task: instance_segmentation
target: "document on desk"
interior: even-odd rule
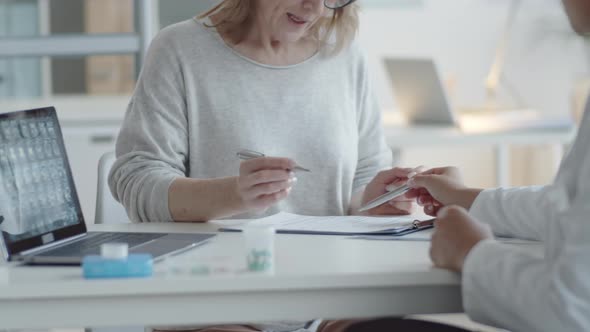
[[[221,227],[219,231],[241,231],[245,228],[254,226],[263,227],[261,226],[271,227],[275,229],[277,233],[298,234],[341,235],[382,235],[399,236],[419,231],[425,229],[432,228],[432,223],[425,225],[417,225],[415,218],[404,216],[376,217],[356,216],[307,216],[288,213],[284,212],[279,213],[265,218],[250,221],[239,226]]]

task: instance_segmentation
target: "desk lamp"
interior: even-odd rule
[[[540,126],[544,127],[548,125],[540,119],[540,114],[535,110],[524,107],[522,100],[515,90],[502,80],[504,66],[508,47],[514,24],[516,20],[518,12],[522,4],[522,0],[511,0],[503,32],[495,53],[494,59],[485,81],[486,97],[485,103],[479,107],[462,109],[461,126],[464,130],[484,132],[508,128],[526,128]],[[512,108],[500,106],[497,99],[498,89],[502,83],[517,106]]]
[[[498,45],[492,65],[485,81],[486,95],[486,102],[484,110],[499,111],[505,110],[498,107],[497,96],[498,88],[501,83],[504,66],[505,65],[506,55],[513,27],[517,17],[520,8],[522,4],[522,0],[512,0],[509,9],[505,25],[503,34]],[[513,91],[511,91],[513,99],[518,100],[518,104],[523,104]]]

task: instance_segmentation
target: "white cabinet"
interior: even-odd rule
[[[62,128],[64,140],[78,195],[82,208],[84,217],[87,224],[94,224],[95,209],[96,203],[98,168],[98,161],[103,154],[114,150],[119,127],[115,124],[106,126],[71,125],[65,124]]]

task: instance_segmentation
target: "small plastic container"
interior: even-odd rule
[[[153,259],[151,255],[147,254],[134,254],[128,255],[128,245],[125,243],[106,243],[101,246],[101,255],[90,255],[83,258],[82,266],[84,278],[89,279],[120,278],[131,278],[150,277],[153,273]]]
[[[245,241],[246,261],[247,269],[251,272],[270,274],[274,274],[275,270],[275,252],[274,247],[275,229],[270,227],[251,226],[243,229],[243,233]]]

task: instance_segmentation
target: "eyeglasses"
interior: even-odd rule
[[[324,5],[326,8],[333,9],[340,9],[345,7],[355,2],[357,0],[324,0]]]

